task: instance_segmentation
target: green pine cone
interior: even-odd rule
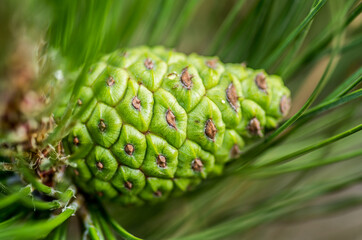
[[[102,58],[100,62],[91,67],[86,80],[86,85],[81,89],[74,113],[84,110],[79,122],[64,141],[65,146],[71,154],[71,159],[78,167],[74,169],[76,182],[83,191],[101,196],[126,205],[161,201],[172,195],[178,195],[192,188],[211,175],[220,174],[225,163],[239,156],[244,145],[263,135],[266,129],[274,128],[287,113],[290,106],[290,93],[279,76],[269,76],[262,70],[254,70],[246,68],[240,64],[224,64],[215,57],[205,57],[194,54],[189,56],[159,47],[140,47],[123,51],[119,50]]]

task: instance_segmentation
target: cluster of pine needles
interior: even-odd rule
[[[362,110],[361,105],[362,87],[362,35],[361,2],[354,0],[292,0],[244,0],[212,1],[200,0],[172,1],[165,0],[107,1],[90,0],[36,1],[5,0],[0,2],[0,96],[0,239],[140,239],[134,236],[150,239],[270,239],[273,229],[327,217],[344,213],[362,206],[362,196],[358,188],[362,181]],[[97,199],[81,194],[66,175],[65,169],[70,163],[61,146],[61,141],[75,124],[77,117],[71,115],[74,104],[70,102],[61,120],[55,123],[52,113],[64,93],[70,91],[76,97],[82,83],[82,73],[102,55],[116,49],[140,45],[162,45],[187,53],[196,52],[203,55],[219,56],[223,62],[242,62],[255,69],[264,69],[268,72],[280,75],[291,90],[293,98],[292,114],[278,128],[244,150],[240,158],[227,165],[223,175],[206,181],[198,190],[156,205],[130,208],[124,208],[110,203],[105,206]],[[331,232],[304,232],[304,238],[330,239],[347,236],[344,231],[352,220],[347,218],[346,223],[339,222]],[[277,239],[290,239],[290,236],[280,233]],[[358,236],[356,231],[349,231],[350,236]]]

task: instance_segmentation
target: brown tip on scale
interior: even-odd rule
[[[238,104],[238,98],[235,86],[233,83],[230,83],[227,89],[226,88],[226,93],[227,99],[230,104],[235,112],[237,112]]]
[[[134,97],[133,97],[132,101],[132,105],[136,110],[140,110],[141,104],[141,100],[136,96]]]
[[[236,158],[240,156],[241,152],[239,146],[236,144],[234,144],[230,151],[231,156],[232,158]]]
[[[76,146],[78,146],[80,142],[78,137],[76,136],[74,136],[73,140],[73,144]]]
[[[111,76],[108,77],[106,82],[108,86],[113,86],[115,82],[114,78]]]
[[[206,121],[205,128],[205,133],[208,138],[212,140],[214,140],[215,137],[217,132],[217,129],[214,123],[211,119],[209,119]]]
[[[82,103],[81,99],[79,99],[78,98],[77,103],[80,107],[82,104]]]
[[[257,74],[255,78],[255,82],[257,86],[260,90],[265,91],[267,90],[267,85],[266,76],[262,73],[258,73],[260,74]]]
[[[161,197],[162,196],[162,192],[160,190],[156,190],[158,191],[154,192],[154,196],[157,197]]]
[[[214,69],[216,69],[218,65],[218,59],[216,58],[214,59],[208,60],[205,62],[208,67]]]
[[[263,136],[263,133],[261,131],[260,121],[255,117],[251,119],[248,124],[247,128],[249,132],[253,135],[257,135],[261,137]]]
[[[172,109],[168,109],[166,112],[166,120],[169,126],[175,129],[177,129],[176,126],[176,118],[172,111],[170,110]]]
[[[101,197],[103,196],[103,192],[97,192],[97,194],[100,198]]]
[[[192,168],[193,170],[198,172],[202,171],[203,167],[203,165],[202,161],[198,158],[197,158],[193,160],[192,164]]]
[[[98,127],[102,133],[103,132],[106,130],[106,124],[105,124],[103,119],[100,119],[100,121],[98,125]]]
[[[193,83],[192,81],[193,75],[191,75],[188,71],[188,67],[185,67],[182,71],[181,76],[180,78],[181,82],[186,89],[190,90],[192,87]]]
[[[154,67],[154,63],[150,58],[146,58],[146,60],[144,62],[145,67],[149,70],[152,70]]]
[[[131,182],[127,181],[124,183],[125,188],[128,188],[126,189],[131,190],[133,188],[133,184]]]
[[[102,170],[104,167],[104,166],[101,162],[97,162],[96,165],[98,169],[98,170]]]
[[[166,168],[167,164],[166,159],[166,157],[162,155],[158,155],[157,158],[157,165],[162,168]]]
[[[286,97],[288,96],[283,95],[280,101],[280,111],[284,117],[285,116],[286,116],[289,111],[291,106],[291,102],[290,98]]]
[[[125,152],[129,155],[131,155],[129,156],[133,155],[134,150],[134,146],[131,144],[126,144],[124,148]]]

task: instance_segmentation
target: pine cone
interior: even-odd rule
[[[140,47],[124,51],[120,50],[104,57],[89,70],[85,85],[81,89],[75,112],[84,111],[77,124],[64,142],[77,166],[74,170],[76,182],[83,191],[117,201],[126,205],[161,201],[172,195],[178,195],[192,188],[211,175],[220,174],[225,163],[233,159],[238,158],[245,143],[264,135],[265,129],[275,128],[288,111],[290,106],[290,92],[284,85],[280,77],[267,75],[263,70],[255,70],[249,69],[240,64],[224,64],[216,57],[205,57],[194,54],[186,55],[159,47],[152,48]]]

